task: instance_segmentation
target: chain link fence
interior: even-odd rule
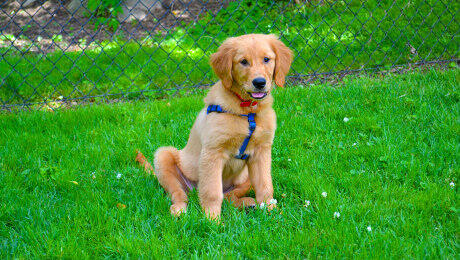
[[[437,0],[415,1],[330,1],[326,0],[298,1],[215,1],[95,0],[48,1],[44,0],[20,0],[0,2],[0,107],[4,110],[45,108],[50,109],[90,102],[110,102],[151,98],[163,98],[173,95],[184,95],[210,85],[217,80],[208,63],[209,56],[227,37],[250,33],[275,33],[293,50],[295,57],[287,82],[293,84],[308,84],[312,82],[329,80],[336,81],[349,74],[398,72],[437,64],[446,67],[458,67],[459,40],[458,1]]]

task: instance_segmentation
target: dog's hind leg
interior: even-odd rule
[[[176,148],[172,147],[161,147],[156,151],[155,156],[154,163],[155,169],[155,173],[161,186],[168,192],[171,198],[172,202],[170,209],[171,214],[178,217],[181,213],[185,213],[188,201],[186,184],[184,186],[184,182],[178,171],[179,165],[179,152]]]
[[[246,181],[240,184],[236,185],[235,186],[232,190],[224,194],[224,197],[228,200],[236,207],[241,209],[247,207],[254,207],[256,204],[254,198],[249,197],[245,197],[245,196],[249,191],[251,188],[251,186],[249,178]]]

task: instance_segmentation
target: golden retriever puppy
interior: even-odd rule
[[[172,202],[170,212],[177,216],[186,211],[188,199],[187,192],[197,186],[201,206],[209,219],[220,219],[221,205],[224,197],[228,199],[237,207],[252,206],[263,203],[272,209],[273,190],[271,174],[271,151],[276,125],[276,115],[272,108],[273,98],[271,94],[273,87],[273,81],[279,86],[283,86],[292,61],[292,52],[274,35],[250,34],[237,37],[229,38],[219,47],[217,52],[211,55],[210,63],[214,71],[220,79],[210,90],[204,100],[205,106],[199,113],[190,133],[187,145],[181,150],[171,147],[161,147],[155,152],[154,172],[163,188],[170,194]],[[139,151],[136,160],[149,172],[153,173],[153,168]],[[251,187],[255,190],[255,199],[245,196]]]

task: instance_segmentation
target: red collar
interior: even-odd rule
[[[256,101],[249,100],[245,100],[238,94],[232,91],[241,102],[240,105],[240,107],[248,107],[257,105],[258,102]]]

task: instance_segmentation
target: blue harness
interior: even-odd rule
[[[247,117],[249,124],[249,135],[244,139],[243,143],[239,149],[239,153],[234,157],[238,159],[244,160],[248,159],[249,155],[244,153],[247,147],[249,141],[256,127],[255,117],[256,113],[251,113],[247,114],[235,114],[243,117]],[[214,112],[221,113],[231,113],[221,109],[223,108],[219,105],[209,105],[207,109],[207,114]]]

